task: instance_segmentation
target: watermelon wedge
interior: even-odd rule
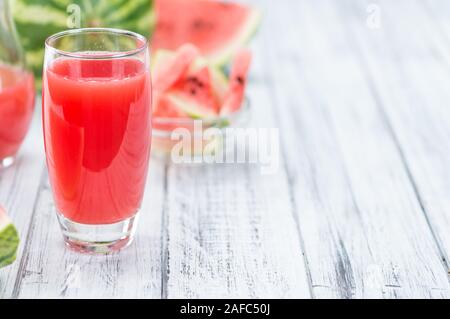
[[[16,229],[6,214],[6,211],[0,205],[0,268],[4,267],[13,263],[16,258],[16,254],[19,242],[18,234]]]
[[[228,80],[222,71],[210,65],[207,60],[198,56],[192,61],[195,54],[188,54],[185,52],[195,52],[190,45],[185,45],[175,52],[164,50],[160,50],[156,52],[153,59],[152,68],[154,87],[154,117],[170,117],[198,119],[213,118],[217,117],[220,111],[222,102],[227,93],[228,87]]]
[[[197,48],[189,44],[185,44],[174,54],[168,54],[167,52],[159,51],[154,58],[153,67],[153,89],[159,92],[165,91],[175,84],[183,74],[185,74],[194,60],[199,56],[199,52]]]
[[[199,54],[198,49],[191,45],[188,44],[181,47],[176,53],[167,52],[161,50],[157,52],[152,60],[153,93],[153,112],[154,116],[167,117],[189,117],[185,113],[175,107],[167,98],[162,96],[162,94],[172,87],[182,76],[186,74],[192,63],[196,59]]]
[[[211,83],[211,76],[209,67],[197,61],[197,63],[194,63],[184,77],[179,80],[171,89],[167,94],[170,101],[180,109],[191,117],[196,119],[216,117],[218,115],[220,108],[220,102],[216,98]]]
[[[213,65],[222,66],[226,65],[237,50],[243,47],[251,38],[260,24],[261,16],[259,11],[251,7],[240,4],[220,1],[202,0],[191,1],[183,0],[156,0],[157,23],[152,42],[153,49],[159,49],[176,50],[185,43],[190,43],[198,47],[202,55]]]
[[[251,52],[247,49],[241,49],[237,54],[234,59],[230,75],[230,80],[229,87],[222,106],[220,113],[223,117],[224,116],[231,114],[239,110],[241,107],[245,97],[245,90],[247,83],[249,70],[251,64],[252,56]]]

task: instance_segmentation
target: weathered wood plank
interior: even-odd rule
[[[301,244],[293,212],[289,183],[281,157],[280,167],[274,174],[262,175],[259,165],[245,164],[185,165],[172,165],[168,168],[167,193],[167,269],[168,273],[167,298],[310,298],[310,289]],[[274,110],[277,106],[270,103],[268,82],[263,78],[265,65],[260,45],[256,50],[251,83],[248,92],[253,108],[253,120],[250,127],[277,127],[271,118]]]
[[[348,21],[349,27],[356,31],[355,37],[362,56],[362,62],[365,67],[389,121],[409,170],[426,217],[440,248],[443,266],[450,271],[450,235],[448,231],[450,227],[450,202],[448,194],[450,189],[450,172],[447,167],[450,160],[450,144],[449,140],[450,130],[450,111],[448,107],[450,78],[448,64],[450,60],[450,43],[448,37],[450,26],[448,22],[448,10],[442,10],[443,3],[431,1],[427,3],[399,1],[389,6],[395,10],[401,10],[402,5],[408,5],[407,12],[399,18],[394,12],[385,10],[383,14],[384,26],[374,34],[362,29],[353,29],[358,17],[358,7],[354,7],[354,18]],[[395,59],[385,59],[386,54],[395,57]],[[382,2],[381,6],[386,6],[389,2]],[[415,29],[413,25],[421,25]],[[439,32],[440,28],[447,32]]]
[[[33,212],[44,166],[44,155],[41,136],[41,128],[39,112],[37,111],[29,133],[19,153],[16,163],[12,167],[0,172],[0,203],[5,206],[9,214],[13,220],[19,232],[21,240],[16,262],[12,265],[6,268],[0,270],[0,298],[8,298],[12,296],[17,275],[27,242],[27,236],[32,220]],[[39,100],[36,105],[39,105]]]
[[[169,277],[167,289],[169,298],[263,298],[268,297],[291,298],[295,297],[302,298],[309,297],[309,291],[296,227],[291,214],[288,185],[285,180],[261,175],[258,170],[250,167],[177,167],[169,169],[168,200],[168,249]],[[197,187],[188,187],[193,180],[197,182]]]
[[[88,256],[73,252],[64,246],[61,233],[56,217],[55,209],[47,178],[45,177],[43,186],[40,191],[33,223],[30,233],[28,249],[25,253],[14,291],[14,297],[25,298],[161,298],[161,217],[164,194],[161,186],[164,179],[164,164],[154,160],[151,165],[147,187],[135,241],[131,246],[119,253],[106,256]]]
[[[314,295],[318,297],[360,298],[371,297],[447,297],[449,293],[448,281],[440,260],[441,256],[420,206],[401,157],[384,117],[380,113],[346,31],[340,18],[338,4],[332,1],[304,2],[291,2],[289,6],[278,6],[269,18],[270,32],[265,32],[268,67],[273,79],[274,97],[277,102],[291,177],[305,250],[310,268]],[[357,28],[367,28],[363,19]]]

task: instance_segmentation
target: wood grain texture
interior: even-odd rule
[[[410,177],[416,191],[426,218],[439,246],[444,268],[449,271],[450,241],[450,202],[448,195],[450,188],[450,172],[448,168],[450,143],[448,137],[450,133],[450,110],[447,103],[450,98],[448,87],[450,80],[448,64],[450,57],[449,37],[450,25],[442,7],[448,8],[448,2],[440,4],[434,1],[408,2],[408,8],[401,18],[389,11],[384,14],[384,26],[378,32],[370,33],[354,28],[355,20],[359,19],[357,6],[353,6],[354,18],[347,21],[352,30],[359,31],[354,33],[362,58],[362,65],[366,68],[367,80],[372,82],[374,93],[378,96],[380,107],[387,117],[404,160],[409,170]],[[399,11],[406,2],[399,0],[392,8]],[[413,23],[421,24],[424,28],[410,28]],[[388,5],[388,2],[381,2],[381,7]],[[394,55],[395,59],[387,58]]]
[[[269,22],[271,34],[267,33],[266,48],[271,48],[266,60],[271,61],[275,98],[284,112],[279,112],[280,126],[284,129],[289,171],[292,177],[300,226],[312,279],[314,297],[364,298],[369,297],[449,297],[449,286],[445,270],[442,266],[440,251],[429,228],[403,162],[384,117],[379,111],[351,45],[351,40],[342,23],[348,16],[338,17],[340,10],[334,1],[305,2],[277,7],[278,13],[273,16],[285,17]],[[288,35],[279,38],[276,47],[269,45],[282,31]],[[366,28],[364,19],[355,27]],[[298,148],[291,148],[293,141],[297,141]]]

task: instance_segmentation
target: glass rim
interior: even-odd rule
[[[138,33],[132,31],[114,28],[79,28],[75,29],[70,29],[56,33],[48,37],[45,41],[45,48],[65,57],[91,60],[100,59],[111,59],[129,57],[141,53],[149,47],[149,40],[144,36]],[[124,51],[112,51],[114,52],[98,51],[103,53],[93,55],[80,52],[71,52],[59,49],[50,43],[56,40],[65,37],[80,34],[85,34],[87,33],[100,33],[117,35],[122,36],[126,36],[138,39],[142,44],[137,47],[136,49]]]

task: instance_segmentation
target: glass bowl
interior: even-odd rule
[[[184,161],[191,159],[196,159],[208,156],[213,156],[219,152],[226,153],[226,139],[230,134],[232,128],[245,128],[248,124],[250,117],[251,105],[249,99],[245,98],[241,108],[237,111],[229,115],[210,118],[199,119],[191,118],[167,118],[157,117],[153,118],[152,141],[152,154],[164,158],[171,156],[173,160],[181,156]]]

